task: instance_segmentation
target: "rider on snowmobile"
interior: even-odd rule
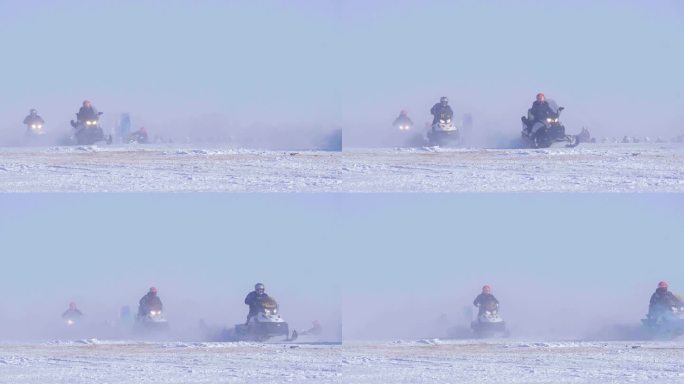
[[[80,124],[90,119],[97,119],[99,115],[96,109],[92,105],[92,103],[88,100],[83,100],[82,106],[79,110],[77,114],[77,122],[71,121],[71,125],[75,128]]]
[[[244,303],[249,306],[249,312],[247,316],[246,324],[248,323],[251,317],[258,315],[261,308],[260,305],[261,301],[269,296],[265,293],[265,286],[261,283],[257,283],[254,287],[254,291],[250,292],[245,298]]]
[[[498,306],[499,302],[491,293],[491,285],[484,285],[482,289],[482,293],[477,296],[473,302],[474,306],[479,308],[478,316],[484,313],[485,309],[489,303],[494,302]]]
[[[69,308],[62,314],[62,318],[67,320],[72,319],[78,318],[82,316],[83,316],[82,312],[77,308],[75,303],[71,302],[70,304],[69,302]]]
[[[555,113],[551,108],[548,103],[545,99],[545,95],[542,93],[538,93],[536,96],[536,100],[533,102],[532,106],[528,111],[528,117],[524,121],[527,127],[527,130],[530,131],[536,122],[543,121],[551,114]]]
[[[444,96],[440,98],[440,102],[436,104],[432,107],[430,111],[433,116],[433,125],[439,122],[441,115],[444,114],[449,118],[453,118],[453,111],[448,104],[448,98]]]
[[[129,141],[134,141],[138,143],[148,143],[149,139],[147,131],[145,127],[141,127],[140,129],[136,131],[131,133],[128,137]]]
[[[38,124],[43,124],[45,123],[42,117],[38,114],[36,109],[31,109],[29,115],[25,117],[24,121],[23,119],[23,124],[27,125]]]
[[[139,307],[138,316],[141,317],[147,316],[151,310],[158,310],[160,311],[164,308],[161,301],[157,294],[157,290],[155,287],[151,287],[148,293],[141,298],[139,302]]]
[[[648,317],[654,319],[664,312],[669,311],[673,307],[680,307],[684,306],[684,302],[668,290],[668,283],[665,281],[660,281],[656,290],[652,295],[650,299]]]
[[[393,126],[397,127],[398,126],[404,126],[408,125],[409,126],[413,126],[413,122],[412,121],[408,116],[406,111],[402,109],[399,116],[394,120],[393,125]]]

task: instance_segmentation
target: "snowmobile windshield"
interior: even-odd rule
[[[278,309],[278,305],[274,298],[269,297],[263,298],[265,299],[260,300],[260,304],[261,308],[268,310]]]
[[[547,103],[551,109],[555,114],[558,114],[559,112],[559,108],[560,108],[556,101],[551,99],[546,99]]]

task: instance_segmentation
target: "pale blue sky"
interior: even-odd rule
[[[497,0],[473,1],[433,0],[422,1],[400,0],[340,1],[345,28],[343,52],[355,52],[344,60],[345,72],[350,79],[343,87],[345,126],[348,132],[386,129],[402,107],[421,125],[430,118],[429,109],[443,94],[449,97],[457,115],[472,112],[477,128],[519,134],[520,119],[540,91],[566,107],[564,120],[571,131],[579,131],[582,126],[590,127],[596,134],[614,134],[669,135],[673,132],[683,133],[684,77],[681,73],[684,63],[684,51],[680,48],[684,37],[684,3],[676,0],[585,0],[519,1]]]
[[[281,301],[289,319],[305,325],[320,312],[331,313],[339,308],[341,294],[344,302],[344,323],[351,335],[364,335],[364,324],[387,311],[408,311],[410,316],[432,319],[443,312],[453,316],[472,301],[482,284],[491,283],[512,322],[519,325],[540,310],[537,300],[552,300],[549,313],[572,313],[563,320],[582,322],[590,315],[637,323],[657,282],[666,278],[675,292],[683,292],[681,234],[684,230],[684,199],[678,194],[403,194],[248,195],[202,194],[108,194],[94,195],[35,194],[3,196],[0,200],[0,232],[3,236],[3,262],[0,290],[11,294],[0,296],[0,317],[15,318],[33,310],[45,314],[63,310],[69,300],[77,300],[84,308],[115,314],[121,304],[134,304],[150,285],[157,285],[174,320],[202,316],[231,324],[244,316],[243,296],[258,279],[267,284],[267,289]]]
[[[314,318],[330,325],[340,308],[338,264],[342,254],[335,245],[335,195],[145,194],[106,194],[86,195],[64,194],[3,195],[0,200],[3,265],[0,275],[0,291],[7,293],[0,298],[0,318],[22,318],[33,312],[48,323],[51,314],[59,315],[73,299],[91,316],[113,319],[124,304],[136,307],[138,299],[153,285],[157,287],[177,330],[180,323],[194,325],[200,317],[216,323],[233,324],[244,320],[246,308],[242,301],[257,281],[266,284],[267,291],[279,300],[285,317],[300,329],[309,326]]]
[[[20,122],[30,107],[37,107],[53,125],[67,125],[83,99],[91,99],[110,119],[120,112],[129,111],[140,121],[159,123],[211,114],[224,117],[231,123],[298,124],[328,123],[334,117],[336,105],[332,102],[330,58],[334,40],[330,1],[255,1],[105,0],[101,1],[69,0],[64,1],[32,0],[26,1],[0,0],[0,38],[3,58],[3,91],[0,97],[0,120],[3,127]]]
[[[54,127],[66,125],[83,99],[92,99],[111,121],[122,111],[132,112],[135,122],[161,129],[176,124],[188,124],[199,116],[230,125],[266,124],[270,127],[320,124],[327,127],[343,123],[348,131],[386,128],[385,124],[405,107],[420,124],[429,118],[427,110],[442,94],[450,97],[457,113],[472,112],[479,129],[518,133],[520,117],[540,90],[567,107],[564,119],[570,130],[586,126],[598,134],[670,134],[681,131],[684,79],[680,72],[684,62],[681,44],[684,39],[684,6],[679,0],[523,1],[380,0],[262,1],[170,1],[0,0],[0,38],[5,78],[0,99],[0,127],[17,127],[28,108],[38,107]]]

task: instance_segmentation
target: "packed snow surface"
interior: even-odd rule
[[[211,191],[259,192],[478,192],[545,191],[568,192],[684,192],[684,144],[652,144],[582,144],[577,148],[523,149],[452,149],[429,147],[416,148],[348,149],[342,152],[306,151],[275,151],[165,145],[139,146],[107,146],[0,148],[0,192],[52,192],[139,191],[178,192]]]
[[[25,384],[63,383],[67,384],[96,383],[255,383],[261,384],[278,383],[340,383],[340,346],[332,345],[263,344],[253,343],[163,343],[113,342],[93,340],[83,340],[74,342],[58,342],[46,344],[0,345],[0,383]]]
[[[641,343],[619,342],[604,343],[590,342],[570,342],[460,341],[420,340],[408,342],[376,343],[346,343],[343,350],[342,371],[344,382],[358,384],[397,383],[555,383],[667,383],[684,382],[684,343]]]
[[[684,192],[684,144],[581,144],[575,148],[556,147],[547,149],[449,149],[428,147],[424,148],[346,150],[343,162],[345,190],[365,192],[429,192],[617,192]]]
[[[35,344],[0,344],[0,383],[225,383],[352,383],[356,384],[407,383],[670,383],[684,382],[684,342],[551,342],[503,340],[493,341],[465,340],[460,341],[431,339],[411,341],[377,342],[348,342],[343,345],[275,344],[248,343],[133,342],[89,340]]]

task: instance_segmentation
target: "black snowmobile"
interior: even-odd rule
[[[151,330],[166,330],[169,326],[168,321],[165,316],[160,306],[150,306],[145,310],[140,312],[136,318],[138,327],[146,329]]]
[[[653,339],[661,339],[670,340],[678,337],[684,335],[684,306],[673,306],[668,308],[661,308],[651,313],[647,314],[646,318],[641,320],[643,328],[644,328],[648,336]]]
[[[480,338],[499,337],[508,337],[509,333],[506,328],[506,325],[504,321],[498,313],[499,307],[495,301],[490,301],[484,304],[484,308],[478,316],[476,320],[471,322],[471,327],[476,337]]]
[[[104,141],[107,145],[112,143],[112,135],[105,135],[98,118],[102,115],[102,112],[98,112],[96,116],[91,116],[85,119],[76,121],[70,121],[75,130],[73,137],[73,141],[78,145],[92,145]]]
[[[246,324],[239,324],[235,325],[233,337],[235,340],[246,341],[265,341],[272,337],[279,336],[285,336],[290,341],[296,337],[294,334],[292,339],[289,338],[289,328],[287,322],[280,316],[278,303],[271,297],[265,297],[259,301],[259,311],[257,315],[250,317]]]
[[[461,133],[454,123],[452,114],[446,113],[441,113],[438,119],[432,125],[427,134],[429,145],[434,146],[456,146],[461,144]]]
[[[566,147],[576,147],[580,142],[578,136],[566,134],[565,128],[560,121],[559,117],[564,108],[559,106],[552,100],[547,100],[549,106],[553,112],[544,119],[540,121],[534,121],[532,115],[531,110],[528,110],[528,117],[523,116],[521,119],[523,124],[522,137],[523,141],[527,143],[532,148],[547,148],[557,142],[567,142]]]

